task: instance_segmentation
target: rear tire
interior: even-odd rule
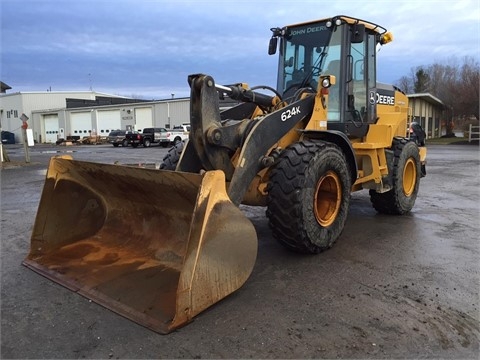
[[[392,169],[392,189],[384,193],[378,193],[374,190],[369,191],[371,202],[376,211],[383,214],[403,215],[411,210],[415,203],[419,188],[419,184],[421,173],[421,166],[418,146],[415,143],[404,138],[394,138],[392,148],[394,154],[393,159],[393,164],[390,168]]]
[[[281,155],[277,163],[272,169],[268,186],[267,213],[270,227],[274,236],[281,244],[294,251],[305,253],[318,253],[331,247],[343,230],[348,213],[351,187],[351,177],[348,165],[344,155],[340,148],[334,144],[321,141],[306,141],[296,143],[286,149]]]
[[[124,147],[128,147],[128,141],[127,140],[123,140],[122,145]]]
[[[180,159],[181,153],[183,152],[184,146],[184,142],[180,141],[170,148],[168,152],[163,159],[163,161],[161,165],[160,164],[160,169],[167,170],[175,170],[178,163]]]
[[[146,148],[150,147],[151,143],[152,142],[148,139],[145,139],[143,142],[143,146]]]
[[[120,145],[117,143],[113,143],[114,148],[115,147],[118,147]]]

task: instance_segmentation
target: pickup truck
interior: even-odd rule
[[[126,139],[128,143],[135,148],[141,144],[145,147],[149,147],[153,144],[158,144],[164,147],[167,147],[171,141],[167,138],[167,130],[164,128],[146,128],[141,132],[126,133]]]
[[[183,124],[178,126],[174,126],[172,130],[168,130],[167,137],[168,138],[170,143],[175,144],[180,141],[183,141],[188,139],[190,130],[190,124]]]
[[[112,130],[107,137],[107,142],[111,144],[115,147],[117,147],[120,145],[124,146],[122,147],[126,147],[128,146],[128,142],[126,139],[126,133],[128,133],[124,130]]]

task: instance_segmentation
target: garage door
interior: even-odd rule
[[[48,115],[43,115],[43,119],[45,132],[44,142],[49,143],[55,143],[58,139],[59,127],[58,114],[46,114]]]
[[[145,128],[152,127],[153,125],[152,108],[148,107],[149,108],[136,108],[135,111],[135,128],[137,131],[142,130]]]
[[[120,110],[99,110],[97,113],[97,134],[101,136],[106,136],[113,130],[121,129],[121,123]]]
[[[76,136],[80,136],[80,138],[84,137],[89,135],[92,129],[91,124],[91,111],[83,112],[75,112],[70,114],[70,122],[71,128],[70,126],[71,132],[70,130],[71,135]]]

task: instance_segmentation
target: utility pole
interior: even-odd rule
[[[10,162],[10,159],[6,151],[6,149],[4,149],[2,139],[0,139],[0,162]],[[2,132],[1,121],[0,123],[0,133]]]
[[[23,112],[19,120],[22,120],[22,127],[21,125],[22,130],[22,134],[24,146],[25,154],[25,159],[26,163],[30,163],[30,158],[28,144],[27,135],[27,131],[28,125],[27,120],[29,119]]]

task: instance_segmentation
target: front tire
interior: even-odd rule
[[[413,141],[409,141],[404,138],[395,138],[392,145],[393,155],[393,164],[388,168],[392,170],[392,189],[384,193],[378,193],[374,190],[369,191],[371,203],[377,212],[384,214],[402,215],[410,211],[414,205],[418,194],[421,171],[421,166],[418,146]]]
[[[274,236],[281,244],[294,251],[305,253],[318,253],[331,247],[343,231],[349,207],[351,184],[351,177],[348,165],[344,155],[340,148],[334,144],[321,141],[306,141],[296,143],[286,149],[281,155],[277,163],[272,169],[268,186],[267,213],[270,227]]]
[[[178,163],[180,159],[181,153],[183,152],[184,146],[184,142],[180,141],[170,148],[168,152],[163,159],[163,161],[160,165],[160,169],[167,170],[175,170]]]

